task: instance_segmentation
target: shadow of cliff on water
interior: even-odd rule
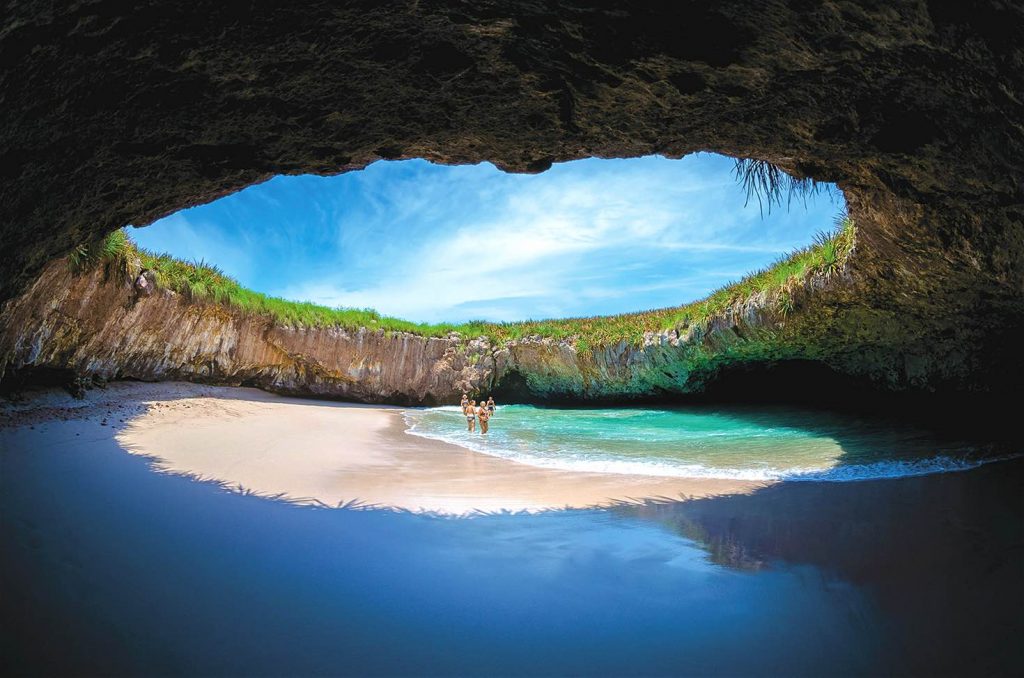
[[[993,380],[991,389],[985,392],[921,390],[908,385],[889,386],[837,371],[818,361],[792,359],[760,363],[722,366],[702,380],[698,391],[690,393],[663,392],[658,394],[611,398],[584,398],[571,394],[560,396],[541,396],[532,391],[526,378],[518,372],[509,372],[493,389],[494,396],[503,402],[557,408],[668,405],[791,405],[868,415],[883,415],[908,421],[949,428],[965,417],[948,418],[952,412],[983,418],[984,423],[997,426],[1024,392],[1024,383],[1008,378]]]
[[[703,546],[715,564],[750,572],[797,566],[814,566],[824,588],[846,582],[865,588],[890,622],[896,654],[885,661],[893,673],[981,675],[1015,673],[1024,668],[1024,647],[1018,641],[1024,630],[1024,459],[1013,459],[967,471],[909,478],[843,483],[815,482],[781,483],[746,494],[677,501],[655,501],[617,506],[611,512],[658,524]]]
[[[985,393],[952,392],[943,394],[910,389],[891,391],[865,379],[839,373],[820,363],[806,360],[788,360],[765,364],[724,368],[705,384],[703,392],[683,395],[672,393],[626,399],[586,400],[539,398],[532,394],[522,375],[511,375],[505,387],[496,388],[498,402],[520,403],[555,409],[606,408],[622,407],[676,409],[740,420],[764,428],[793,428],[832,439],[844,450],[838,464],[854,463],[884,445],[893,450],[898,458],[911,459],[937,454],[983,458],[1017,454],[1023,451],[1016,404],[1024,389],[1008,384],[1006,389]]]

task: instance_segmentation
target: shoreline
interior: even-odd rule
[[[478,513],[463,519],[404,511],[335,509],[268,499],[178,474],[154,472],[153,460],[126,453],[117,440],[145,410],[174,416],[183,430],[207,420],[240,422],[219,408],[245,402],[245,391],[189,385],[128,383],[88,392],[85,402],[51,391],[20,404],[0,403],[0,572],[8,615],[3,647],[15,674],[179,674],[183,665],[214,675],[336,674],[339,666],[359,675],[452,674],[488,674],[499,664],[510,673],[673,675],[683,666],[695,673],[758,674],[768,665],[785,674],[1017,674],[1024,662],[1019,644],[1006,641],[1021,635],[1022,457],[962,472],[853,483],[782,482],[750,492],[612,506],[606,510]],[[291,412],[314,409],[367,415],[384,423],[365,437],[387,437],[395,428],[395,409],[298,401],[279,408]]]
[[[629,475],[541,468],[470,450],[455,444],[410,434],[401,408],[284,397],[252,388],[209,386],[178,382],[145,383],[123,382],[89,393],[83,402],[52,390],[32,395],[25,403],[5,406],[4,415],[7,425],[25,426],[50,424],[84,416],[108,420],[115,442],[128,453],[146,457],[155,470],[221,484],[224,488],[301,504],[374,507],[450,515],[591,508],[650,500],[678,500],[751,492],[769,484],[757,481]]]
[[[750,493],[781,483],[872,481],[965,471],[988,463],[1018,457],[1019,452],[965,462],[957,468],[939,468],[920,462],[899,462],[899,473],[850,478],[831,478],[819,473],[763,478],[669,474],[568,468],[522,461],[416,431],[411,415],[421,409],[284,396],[253,388],[174,382],[120,381],[89,391],[81,400],[53,387],[30,391],[19,400],[0,402],[0,430],[46,428],[86,419],[110,432],[105,440],[126,453],[145,458],[152,470],[215,484],[228,491],[320,507],[376,508],[454,516],[498,512],[533,512],[567,509],[597,509],[642,503],[689,500]],[[73,425],[52,432],[54,437],[79,436],[84,429]],[[92,436],[77,442],[85,454],[102,441]]]
[[[663,478],[544,469],[485,454],[450,443],[409,434],[403,408],[314,401],[278,396],[251,389],[235,389],[231,394],[218,392],[199,414],[193,397],[162,403],[136,419],[116,438],[128,452],[151,457],[158,470],[222,482],[250,492],[296,502],[331,506],[356,505],[455,515],[482,512],[589,508],[648,499],[680,499],[752,491],[764,483],[711,479]]]

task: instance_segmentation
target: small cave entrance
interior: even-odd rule
[[[528,384],[526,377],[520,372],[516,370],[509,370],[494,385],[490,392],[498,402],[520,404],[537,402],[538,398],[533,393]]]
[[[5,371],[0,379],[0,396],[17,399],[23,391],[38,388],[54,387],[64,389],[73,395],[80,396],[92,382],[91,378],[83,378],[70,368],[46,366],[29,366],[23,368]]]

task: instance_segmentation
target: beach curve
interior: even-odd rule
[[[359,505],[456,515],[478,512],[517,511],[596,507],[625,501],[692,498],[752,491],[766,483],[724,479],[680,478],[567,471],[540,468],[490,456],[449,443],[408,435],[402,408],[289,398],[249,388],[196,386],[180,384],[146,385],[145,407],[116,434],[117,443],[128,452],[148,457],[156,470],[215,481],[233,489],[295,502],[332,506]]]

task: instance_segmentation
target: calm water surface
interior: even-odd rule
[[[124,453],[98,424],[81,434],[104,443],[87,451],[72,437],[45,437],[37,430],[0,431],[0,588],[3,604],[0,653],[8,673],[271,675],[770,675],[1019,673],[1024,668],[1023,631],[1024,516],[1021,460],[992,463],[970,471],[851,483],[819,482],[782,483],[748,495],[585,511],[447,518],[378,511],[312,508],[228,492],[217,486],[154,472],[144,459]]]

